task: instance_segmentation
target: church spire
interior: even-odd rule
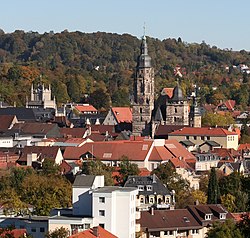
[[[144,68],[148,68],[152,67],[151,64],[151,58],[148,54],[148,48],[146,39],[145,30],[145,23],[144,25],[144,36],[143,34],[140,50],[140,56],[138,57],[137,66],[137,67]]]

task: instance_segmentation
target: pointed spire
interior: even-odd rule
[[[145,24],[144,27],[144,35],[143,35],[140,49],[141,53],[140,51],[140,57],[139,55],[137,67],[143,67],[143,68],[147,67],[151,67],[151,58],[148,54],[148,50],[146,38],[145,31]]]

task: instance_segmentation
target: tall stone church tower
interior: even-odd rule
[[[151,58],[148,54],[148,49],[145,34],[142,38],[142,41],[140,50],[140,54],[138,58],[134,80],[133,99],[133,105],[132,112],[133,124],[132,131],[133,135],[138,136],[147,136],[151,135],[151,126],[152,112],[154,108],[154,70],[151,64]]]

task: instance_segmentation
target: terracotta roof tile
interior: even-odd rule
[[[237,133],[236,132],[232,132],[227,130],[223,128],[219,128],[203,127],[199,128],[189,127],[184,127],[184,128],[177,130],[169,134],[172,135],[197,135],[214,136],[220,136],[233,135],[237,135]]]
[[[67,160],[72,160],[79,159],[81,155],[82,155],[88,152],[93,153],[94,157],[103,160],[111,161],[119,160],[123,155],[127,156],[130,160],[135,161],[143,161],[148,153],[149,150],[153,142],[152,140],[146,141],[130,141],[125,140],[121,141],[111,141],[97,142],[93,142],[87,143],[80,147],[73,147],[75,148],[66,147],[63,157]]]
[[[97,112],[97,109],[93,106],[88,104],[84,104],[82,105],[78,105],[74,106],[77,110],[83,113],[88,112],[86,113],[91,112]]]
[[[132,109],[129,107],[112,107],[111,109],[113,114],[116,119],[118,123],[132,123]]]
[[[92,228],[76,234],[70,236],[69,238],[97,238],[95,237],[102,238],[118,238],[118,237],[109,232],[103,228],[99,226],[97,227],[98,231],[98,237],[95,233],[94,235],[94,230],[97,228]]]
[[[166,95],[170,98],[174,97],[173,96],[173,94],[174,88],[163,88],[162,92],[160,93]]]

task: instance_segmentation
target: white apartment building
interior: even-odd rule
[[[99,188],[93,191],[93,208],[94,226],[100,225],[104,228],[120,238],[135,238],[136,204],[136,197],[138,193],[138,189],[130,187],[105,187]]]

